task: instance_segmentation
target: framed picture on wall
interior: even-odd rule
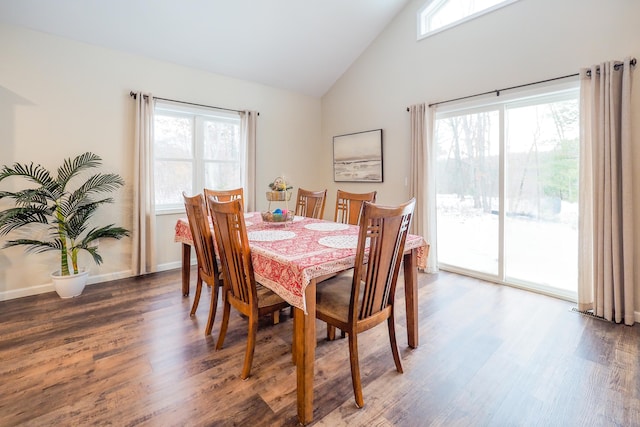
[[[366,131],[336,136],[333,137],[333,156],[334,182],[383,182],[382,132],[382,129]]]

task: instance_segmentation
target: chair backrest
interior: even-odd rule
[[[243,188],[240,188],[228,190],[216,190],[204,188],[204,195],[207,201],[211,196],[215,201],[222,202],[226,202],[238,199],[242,201],[242,209],[244,212],[244,199]]]
[[[415,206],[415,198],[397,207],[383,206],[365,202],[359,231],[351,299],[351,304],[349,312],[350,321],[356,323],[377,315],[388,317],[387,311],[393,303],[397,279],[402,259],[407,235]]]
[[[237,199],[226,202],[217,202],[210,196],[207,200],[210,213],[214,223],[214,228],[218,250],[221,260],[224,287],[227,296],[232,298],[231,303],[242,312],[247,313],[255,308],[257,314],[258,305],[256,285],[251,258],[251,253],[248,240],[241,200]]]
[[[327,190],[319,191],[311,191],[300,188],[298,189],[295,215],[313,218],[321,219],[324,214],[326,196]]]
[[[183,192],[184,203],[193,240],[195,250],[199,269],[202,273],[210,278],[218,279],[218,269],[212,232],[204,196],[200,194],[190,197]]]
[[[376,199],[377,191],[366,193],[352,193],[340,190],[338,190],[337,195],[334,220],[336,222],[354,225],[359,225],[363,210],[364,202],[376,203]]]

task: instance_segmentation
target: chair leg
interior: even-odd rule
[[[194,316],[198,306],[201,294],[202,286],[202,281],[203,281],[200,275],[200,273],[198,270],[196,286],[196,291],[192,307],[190,314],[190,316]]]
[[[387,319],[390,341],[391,348],[397,372],[403,373],[403,370],[399,353],[397,344],[395,331],[394,316],[392,312],[388,320]]]
[[[362,408],[364,404],[361,381],[360,376],[358,354],[357,335],[354,331],[350,332],[348,337],[349,341],[349,346],[350,358],[351,370],[352,382],[356,404],[358,408]]]
[[[205,331],[205,335],[210,335],[213,327],[214,322],[216,315],[218,298],[219,288],[218,284],[213,284],[211,291],[211,299],[209,315],[208,320]]]
[[[247,341],[247,346],[246,350],[244,363],[241,376],[241,379],[245,380],[249,377],[252,365],[252,362],[254,354],[258,325],[258,318],[257,313],[255,313],[249,317],[249,327]]]
[[[328,341],[332,341],[335,340],[335,332],[336,328],[333,325],[327,324],[327,339]]]
[[[227,329],[230,315],[230,304],[227,300],[227,298],[225,298],[222,323],[221,326],[218,339],[216,346],[216,350],[220,350],[222,348]]]

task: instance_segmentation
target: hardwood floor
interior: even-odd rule
[[[347,340],[325,341],[325,326],[318,322],[314,426],[640,426],[640,327],[619,326],[570,311],[570,303],[441,271],[438,275],[420,274],[420,348],[411,351],[406,344],[403,292],[398,290],[397,332],[405,374],[396,373],[384,325],[359,336],[365,408],[356,409],[351,388]],[[209,291],[204,290],[197,316],[189,318],[191,298],[181,297],[179,270],[89,286],[81,297],[64,301],[53,293],[0,302],[0,425],[63,426],[67,425],[170,426],[194,425],[296,426],[295,368],[291,361],[292,318],[271,326],[266,318],[260,325],[251,378],[241,382],[240,377],[246,341],[246,320],[233,313],[223,351],[214,351],[214,341],[203,334],[207,316]],[[212,330],[217,339],[220,317]]]

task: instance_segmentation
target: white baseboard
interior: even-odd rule
[[[165,271],[175,269],[180,269],[182,266],[181,262],[176,262],[167,263],[159,265],[158,264],[157,270],[158,272],[163,271]],[[193,261],[192,260],[191,265],[195,265],[196,263],[197,262]]]
[[[12,290],[0,292],[0,301],[8,300],[55,291],[52,281],[45,284]],[[116,280],[133,276],[131,270],[118,272],[100,275],[90,276],[87,281],[87,285],[91,285],[108,281]]]
[[[22,288],[18,289],[0,292],[0,301],[4,301],[28,296],[50,292],[54,292],[54,287],[52,283],[42,285],[38,285],[26,288]]]
[[[45,284],[12,290],[4,291],[0,292],[0,301],[3,301],[55,291],[53,284],[50,282]],[[133,276],[131,269],[124,271],[99,275],[89,276],[87,285],[91,285],[131,277]],[[181,268],[182,263],[178,261],[159,265],[157,269],[158,272]],[[195,266],[195,261],[191,263]]]

